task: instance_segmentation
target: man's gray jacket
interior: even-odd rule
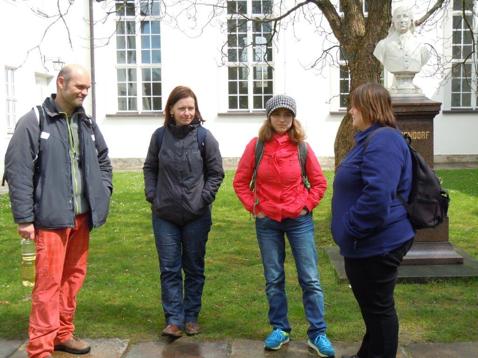
[[[57,228],[74,227],[75,218],[72,175],[67,126],[64,113],[59,113],[52,96],[43,102],[44,120],[40,122],[33,109],[19,119],[5,155],[5,176],[8,182],[10,198],[15,223],[34,223],[37,228]],[[97,227],[105,223],[112,191],[112,168],[106,143],[96,123],[86,115],[83,108],[79,107],[71,116],[77,116],[78,120],[80,147],[80,167],[83,173],[84,193],[89,204],[90,228]]]

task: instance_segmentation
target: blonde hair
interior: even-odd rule
[[[299,143],[305,140],[305,133],[299,121],[295,117],[292,122],[291,126],[288,130],[287,133],[291,141],[296,142],[294,143]],[[274,132],[271,121],[269,116],[264,122],[259,131],[259,135],[258,136],[261,141],[265,143],[271,140],[273,136]]]

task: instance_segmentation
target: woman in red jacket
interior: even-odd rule
[[[318,273],[318,261],[314,238],[314,227],[312,217],[312,209],[318,205],[324,194],[327,184],[318,161],[310,146],[306,143],[307,153],[305,163],[305,171],[311,188],[306,187],[302,177],[302,171],[299,156],[299,148],[305,137],[302,127],[296,119],[296,104],[293,98],[281,94],[271,98],[266,104],[267,118],[259,132],[259,137],[250,140],[239,163],[233,184],[236,193],[246,209],[256,217],[256,232],[262,258],[266,283],[266,292],[269,305],[269,321],[274,330],[264,341],[264,348],[271,350],[276,350],[289,341],[290,327],[287,316],[287,300],[285,290],[285,275],[284,268],[286,234],[295,260],[299,282],[303,292],[303,303],[306,316],[309,322],[308,337],[308,345],[323,357],[334,356],[335,352],[326,335],[326,324],[324,318],[324,301]],[[256,145],[258,140],[264,144],[262,158],[255,169],[255,158]],[[256,168],[255,184],[251,190],[250,184]]]

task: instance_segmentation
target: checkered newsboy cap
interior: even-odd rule
[[[290,110],[293,114],[294,117],[296,117],[296,102],[292,97],[285,95],[276,95],[269,99],[266,103],[266,109],[267,117],[269,117],[273,111],[277,109],[284,108]]]

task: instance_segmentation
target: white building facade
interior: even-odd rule
[[[345,65],[338,54],[331,60],[314,63],[324,50],[336,44],[318,10],[311,6],[309,16],[285,20],[271,46],[267,41],[274,29],[267,23],[253,25],[234,13],[257,18],[278,14],[277,2],[270,0],[245,0],[227,1],[221,9],[205,5],[192,6],[193,1],[128,0],[84,1],[60,0],[61,17],[55,1],[41,0],[22,1],[4,0],[0,2],[1,29],[4,49],[0,54],[0,68],[3,72],[0,97],[0,173],[3,173],[3,158],[16,121],[34,105],[39,104],[55,89],[55,76],[63,63],[79,63],[91,69],[94,75],[94,97],[91,91],[86,104],[87,111],[93,111],[110,148],[110,157],[115,160],[130,159],[139,166],[146,154],[152,132],[163,123],[162,112],[170,92],[177,85],[188,85],[196,93],[205,124],[218,139],[223,157],[236,159],[240,157],[247,142],[256,135],[265,118],[264,103],[274,94],[286,93],[296,99],[299,119],[305,127],[308,141],[325,166],[333,163],[335,135],[346,110],[344,105],[349,83]],[[477,70],[477,53],[473,53],[471,63],[463,65],[463,61],[472,50],[472,38],[462,17],[461,0],[451,2],[443,16],[419,30],[423,41],[432,44],[437,55],[415,80],[427,97],[442,103],[441,112],[434,120],[434,143],[435,161],[478,161],[478,123]],[[478,31],[477,0],[467,3],[465,11],[477,37]],[[414,13],[421,16],[426,10],[416,6]],[[393,5],[404,5],[407,1],[396,0]],[[385,74],[385,85],[391,79]]]

